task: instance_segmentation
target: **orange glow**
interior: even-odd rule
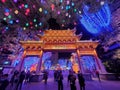
[[[46,52],[47,51],[69,51],[74,52],[76,51],[77,53],[79,58],[82,55],[95,55],[95,49],[98,45],[99,44],[98,41],[86,40],[85,41],[81,40],[80,40],[82,36],[81,34],[79,35],[75,35],[75,30],[47,30],[45,31],[43,37],[42,35],[38,35],[38,37],[41,39],[38,41],[20,41],[20,43],[26,52],[26,55],[36,55],[40,56],[41,54],[41,50]],[[80,60],[77,62],[79,62],[79,66],[76,62],[75,63],[73,59],[72,62],[74,62],[72,69],[77,73],[77,72],[79,69],[80,64]],[[31,70],[36,70],[37,65],[36,67],[36,65],[31,67]],[[40,69],[38,70],[41,70],[41,64],[43,63],[40,63],[40,67],[39,67]],[[57,69],[61,69],[59,66]],[[40,59],[40,61],[42,57],[41,55]]]

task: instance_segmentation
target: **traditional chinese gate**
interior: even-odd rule
[[[81,58],[79,58],[83,55],[92,55],[96,58],[95,61],[97,65],[96,66],[97,70],[101,71],[99,72],[103,72],[105,71],[103,67],[102,69],[101,62],[98,57],[96,53],[95,49],[99,43],[97,42],[99,41],[85,40],[80,40],[82,36],[83,35],[75,35],[75,30],[46,30],[45,32],[44,30],[44,34],[43,36],[39,35],[37,36],[41,39],[38,41],[20,41],[20,43],[24,49],[24,51],[23,56],[21,61],[20,70],[22,69],[23,61],[24,63],[24,58],[27,56],[35,55],[39,56],[40,59],[37,66],[37,71],[35,72],[39,73],[41,69],[42,59],[43,52],[50,51],[73,51],[71,52],[75,51],[77,54],[79,65],[80,71],[84,73],[84,72],[81,65]]]

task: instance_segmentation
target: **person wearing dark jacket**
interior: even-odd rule
[[[63,90],[63,80],[62,82],[63,78],[62,71],[59,71],[58,74],[57,78],[58,84],[58,90]]]
[[[20,86],[20,90],[21,90],[23,81],[25,78],[25,72],[23,70],[20,74],[18,82],[16,88],[16,90],[18,90],[19,85]]]
[[[5,74],[3,77],[3,79],[0,86],[0,90],[6,90],[6,87],[9,85],[8,74]]]
[[[70,71],[68,77],[68,83],[70,83],[70,86],[71,90],[76,90],[76,85],[75,80],[76,82],[76,77],[73,72]]]
[[[45,84],[47,84],[48,76],[48,71],[46,70],[42,73],[44,73],[43,76],[43,78],[45,82]]]
[[[85,90],[85,80],[83,76],[79,71],[78,73],[78,79],[80,87],[80,90]]]

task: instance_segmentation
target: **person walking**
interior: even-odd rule
[[[77,90],[76,87],[76,82],[75,84],[76,78],[76,77],[73,72],[74,71],[70,71],[68,77],[68,83],[70,83],[70,86],[71,90]]]
[[[63,90],[63,80],[62,82],[63,78],[62,71],[59,71],[58,74],[57,78],[58,84],[58,90]]]
[[[44,70],[43,74],[44,72],[43,77],[43,78],[45,82],[45,84],[47,84],[48,76],[48,71],[46,70]]]
[[[7,86],[9,85],[8,74],[4,74],[6,75],[3,75],[3,79],[0,85],[0,90],[6,90]]]
[[[82,74],[78,71],[78,79],[80,87],[80,90],[85,90],[85,80]]]
[[[54,81],[57,81],[57,70],[54,70]]]
[[[25,78],[25,72],[23,70],[20,74],[18,82],[16,88],[16,90],[18,90],[19,87],[20,89],[21,90],[23,81]]]
[[[26,74],[25,81],[27,84],[29,82],[30,84],[31,72],[29,70]]]
[[[96,75],[99,81],[100,82],[101,82],[100,77],[99,71],[97,69],[96,71]]]

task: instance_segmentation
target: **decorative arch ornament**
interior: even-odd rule
[[[102,4],[102,6],[97,12],[91,13],[89,11],[90,7],[86,5],[85,4],[83,9],[84,15],[83,13],[82,18],[80,20],[81,23],[86,29],[89,33],[96,34],[100,33],[103,28],[109,28],[110,23],[111,19],[111,14],[109,6],[106,2],[103,6]]]

